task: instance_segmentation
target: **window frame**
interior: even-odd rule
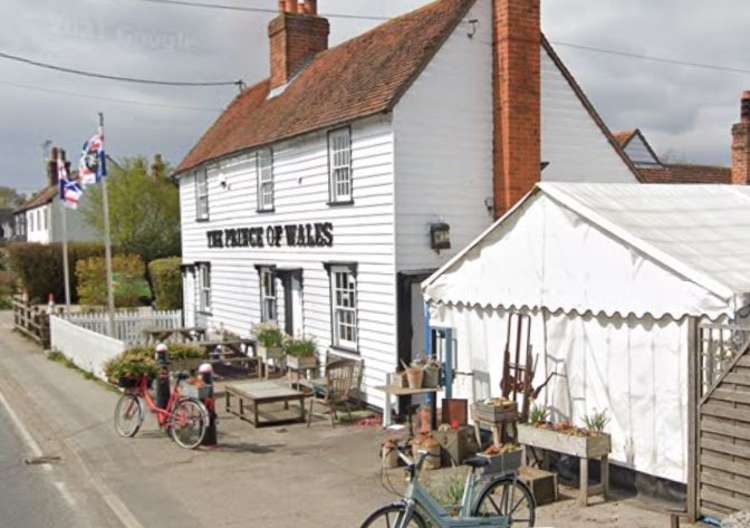
[[[196,212],[195,210],[196,221],[201,222],[205,222],[209,220],[210,205],[209,196],[209,185],[208,168],[198,170],[195,174],[195,202]],[[205,199],[205,207],[201,205]]]
[[[256,265],[259,276],[260,317],[261,322],[272,322],[278,324],[278,319],[279,315],[278,308],[278,300],[277,275],[275,266],[269,265]],[[272,309],[268,309],[267,301],[271,301]],[[271,293],[269,293],[266,287],[270,284]],[[266,284],[265,279],[270,279],[270,283]]]
[[[274,151],[272,147],[267,147],[256,151],[256,211],[259,213],[271,213],[275,211],[275,188]],[[263,190],[266,185],[270,185],[270,205],[264,202],[264,197]],[[269,162],[267,166],[262,166],[262,160],[263,154],[267,154]],[[267,169],[270,173],[268,180],[264,180],[263,169]]]
[[[337,350],[359,355],[358,299],[358,286],[357,263],[335,262],[323,263],[329,277],[330,312],[331,322],[331,348]],[[347,297],[351,296],[351,306],[346,306],[346,303],[338,304],[339,292]],[[351,332],[349,338],[341,336],[343,326],[348,326]],[[345,312],[351,314],[350,321],[340,318]],[[340,277],[344,283],[338,283]]]
[[[204,314],[210,315],[212,312],[212,297],[211,274],[211,262],[195,262],[196,279],[196,285],[198,293],[198,300],[197,313]]]
[[[352,135],[351,126],[346,126],[327,131],[328,166],[329,206],[345,205],[349,205],[353,204],[353,181],[352,158]],[[336,164],[337,153],[335,145],[336,135],[345,133],[348,140],[348,163],[339,165]],[[336,171],[345,167],[348,172],[348,194],[343,194],[339,195],[336,191],[337,182],[335,177]]]

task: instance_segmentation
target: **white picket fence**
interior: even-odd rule
[[[114,317],[114,333],[111,337],[131,345],[143,343],[147,340],[143,330],[152,329],[165,329],[178,328],[182,326],[182,314],[181,310],[169,311],[140,310],[136,311],[117,311]],[[103,335],[109,335],[109,316],[105,313],[95,313],[93,314],[72,314],[64,316],[66,320],[78,326]]]

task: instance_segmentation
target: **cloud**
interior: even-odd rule
[[[0,35],[0,50],[66,66],[128,76],[176,80],[233,80],[242,77],[249,85],[268,75],[267,23],[274,15],[162,5],[136,0],[2,0],[0,14],[7,21]],[[104,111],[110,152],[116,156],[162,153],[176,164],[219,114],[204,109],[223,108],[236,96],[236,88],[172,88],[135,85],[81,78],[0,60],[0,115],[4,132],[0,150],[5,165],[0,185],[14,185],[30,192],[44,183],[40,145],[48,138],[73,153],[95,128],[97,111]],[[559,46],[555,47],[612,130],[640,127],[658,152],[671,150],[681,157],[695,162],[728,163],[729,129],[738,112],[738,97],[748,79],[743,75],[652,63]],[[726,0],[719,3],[694,0],[644,1],[542,0],[544,33],[552,40],[707,63],[750,68],[736,37],[745,33],[742,0]],[[319,0],[320,12],[392,17],[425,4],[425,0]],[[331,44],[337,44],[377,25],[377,21],[331,18]],[[237,5],[274,8],[276,0],[247,0]],[[68,95],[39,90],[63,91]]]

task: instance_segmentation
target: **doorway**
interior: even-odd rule
[[[284,315],[284,332],[291,336],[302,336],[304,333],[302,285],[302,269],[277,269],[276,272],[282,283],[284,295],[283,303]]]

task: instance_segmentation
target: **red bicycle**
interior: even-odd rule
[[[151,396],[149,388],[149,380],[147,375],[140,379],[135,387],[127,390],[120,399],[115,407],[114,423],[116,431],[123,437],[134,437],[138,432],[144,420],[144,413],[142,401],[144,401],[151,412],[156,415],[160,428],[164,429],[179,446],[188,449],[193,449],[199,446],[203,440],[209,423],[209,415],[205,406],[200,400],[183,396],[180,391],[180,384],[190,377],[185,372],[177,375],[177,381],[166,408],[159,408]]]

